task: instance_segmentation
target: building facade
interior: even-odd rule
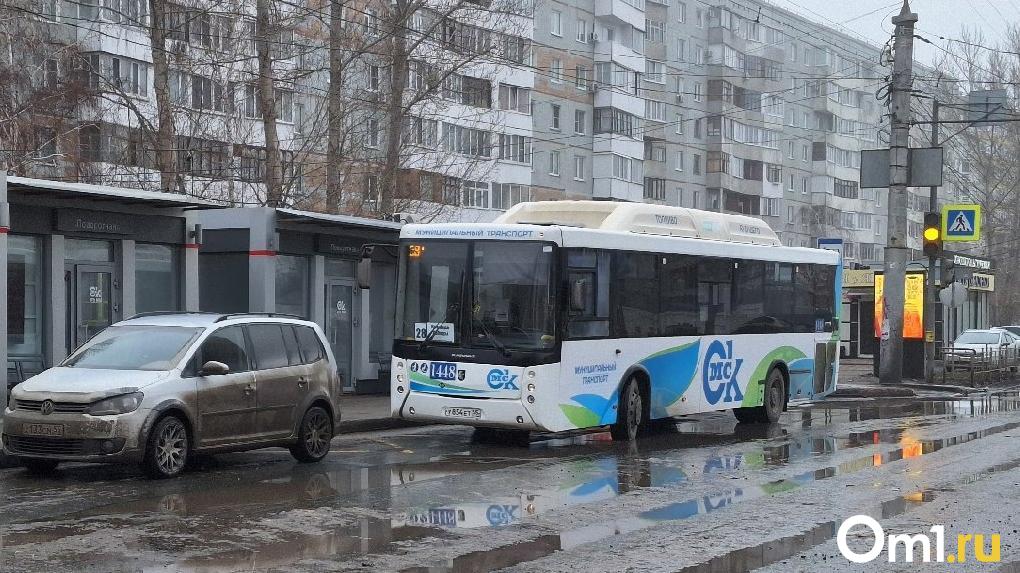
[[[338,31],[331,28],[328,3],[283,16],[271,46],[287,205],[328,209],[325,164],[338,162],[327,150],[334,135],[343,164],[343,212],[380,216],[382,186],[392,186],[397,197],[391,211],[410,212],[416,220],[486,221],[519,201],[574,198],[653,202],[763,217],[790,246],[814,246],[818,238],[842,238],[848,262],[880,266],[887,234],[887,190],[859,188],[860,150],[886,147],[889,132],[884,98],[889,72],[882,49],[845,33],[759,0],[461,0],[456,3],[408,2],[414,13],[395,23],[401,3],[366,0],[344,4]],[[39,127],[37,160],[24,167],[27,174],[147,188],[159,185],[146,135],[158,120],[147,2],[96,5],[58,2],[36,17],[54,42],[76,46],[83,66],[77,76],[62,62],[43,57],[37,62],[41,86],[54,77],[81,77],[94,96],[59,137],[50,127]],[[175,119],[178,192],[256,205],[265,201],[266,154],[255,69],[255,13],[243,2],[216,10],[160,0],[167,12],[168,80]],[[342,133],[332,133],[327,99],[335,75],[330,62],[333,35],[350,61],[343,72]],[[919,249],[922,215],[927,209],[927,189],[913,189],[908,200],[910,247]],[[386,36],[398,32],[407,40],[406,56],[397,59]],[[398,130],[391,121],[394,92],[402,95]],[[387,154],[397,155],[400,174],[386,176]],[[956,191],[948,184],[940,192],[949,202]],[[928,144],[919,126],[915,146]]]

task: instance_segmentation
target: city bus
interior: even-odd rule
[[[401,230],[396,322],[391,375],[391,415],[397,418],[472,425],[489,431],[554,432],[609,426],[613,439],[632,440],[652,420],[731,409],[740,423],[772,423],[792,403],[817,399],[835,390],[839,357],[841,256],[835,251],[783,246],[771,227],[757,218],[660,205],[595,201],[552,201],[519,203],[490,223],[408,224]]]

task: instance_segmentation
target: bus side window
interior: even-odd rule
[[[567,318],[566,332],[568,338],[594,338],[609,336],[609,253],[590,249],[569,249],[567,253],[567,297],[565,314]]]

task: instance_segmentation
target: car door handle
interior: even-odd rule
[[[244,393],[247,395],[253,393],[255,390],[255,386],[252,384],[248,384],[244,389]]]
[[[299,387],[303,387],[307,384],[308,380],[307,378],[302,376],[297,379],[297,384]]]

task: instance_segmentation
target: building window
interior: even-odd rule
[[[633,161],[631,158],[613,154],[613,177],[619,179],[626,181],[633,181],[634,174]]]
[[[562,60],[558,59],[553,59],[550,66],[550,81],[553,83],[562,83],[564,80],[564,68]]]
[[[684,169],[684,151],[678,150],[676,153],[676,161],[675,170],[682,172]]]
[[[665,122],[667,117],[667,107],[665,102],[657,101],[648,99],[646,102],[645,118],[650,121]]]
[[[555,36],[562,37],[562,12],[558,10],[553,10],[551,13],[551,26],[550,33]]]
[[[529,186],[517,184],[501,184],[493,183],[492,188],[492,208],[505,210],[519,203],[531,201],[531,190]]]
[[[663,179],[644,177],[644,185],[643,196],[645,199],[658,200],[665,200],[665,180]]]
[[[275,294],[276,312],[308,318],[309,281],[309,262],[308,257],[278,254],[275,258]]]
[[[575,87],[580,90],[587,91],[590,77],[590,68],[579,65],[575,67]]]
[[[369,65],[369,78],[368,87],[369,91],[378,92],[381,87],[381,68],[376,65]]]
[[[560,124],[561,122],[561,106],[558,104],[551,104],[551,123],[550,128],[559,131],[561,128]]]
[[[577,181],[585,181],[585,160],[584,156],[574,156],[574,164],[575,170],[574,179]]]
[[[762,197],[761,211],[762,215],[767,216],[778,216],[778,206],[779,201],[778,198],[770,198]]]
[[[462,192],[462,200],[461,205],[465,207],[481,208],[485,209],[489,208],[489,187],[488,183],[477,181],[462,180],[461,184]]]
[[[9,358],[28,357],[41,357],[43,353],[43,324],[44,302],[48,300],[44,293],[44,273],[43,246],[41,237],[17,235],[9,235],[8,240],[7,267],[7,343]]]
[[[531,164],[532,150],[532,141],[530,137],[518,135],[504,134],[500,134],[500,153],[499,157],[501,160],[527,164]]]
[[[499,97],[500,109],[514,111],[519,113],[530,114],[531,102],[531,90],[528,88],[505,84],[500,84],[499,89]]]
[[[653,60],[646,60],[645,81],[661,84],[665,82],[664,78],[665,68],[664,64],[661,62]]]
[[[376,119],[370,119],[367,124],[368,133],[367,134],[367,147],[372,148],[378,148],[380,141],[379,121]]]
[[[549,175],[556,176],[558,177],[560,174],[560,151],[549,151]]]
[[[169,245],[137,243],[135,249],[136,313],[179,310],[177,249]]]
[[[686,4],[683,2],[677,2],[677,10],[678,22],[682,23],[686,22]]]
[[[702,175],[701,161],[702,157],[698,154],[693,154],[693,163],[692,170],[695,175]]]
[[[649,145],[647,148],[647,158],[652,161],[659,162],[666,162],[666,149],[665,145]]]
[[[582,110],[575,110],[575,121],[574,130],[575,134],[584,135],[586,132],[586,112]]]
[[[367,202],[378,203],[380,200],[380,181],[378,175],[367,175],[365,182],[365,195],[364,200]]]
[[[587,43],[588,41],[587,21],[583,19],[577,19],[576,42]]]

